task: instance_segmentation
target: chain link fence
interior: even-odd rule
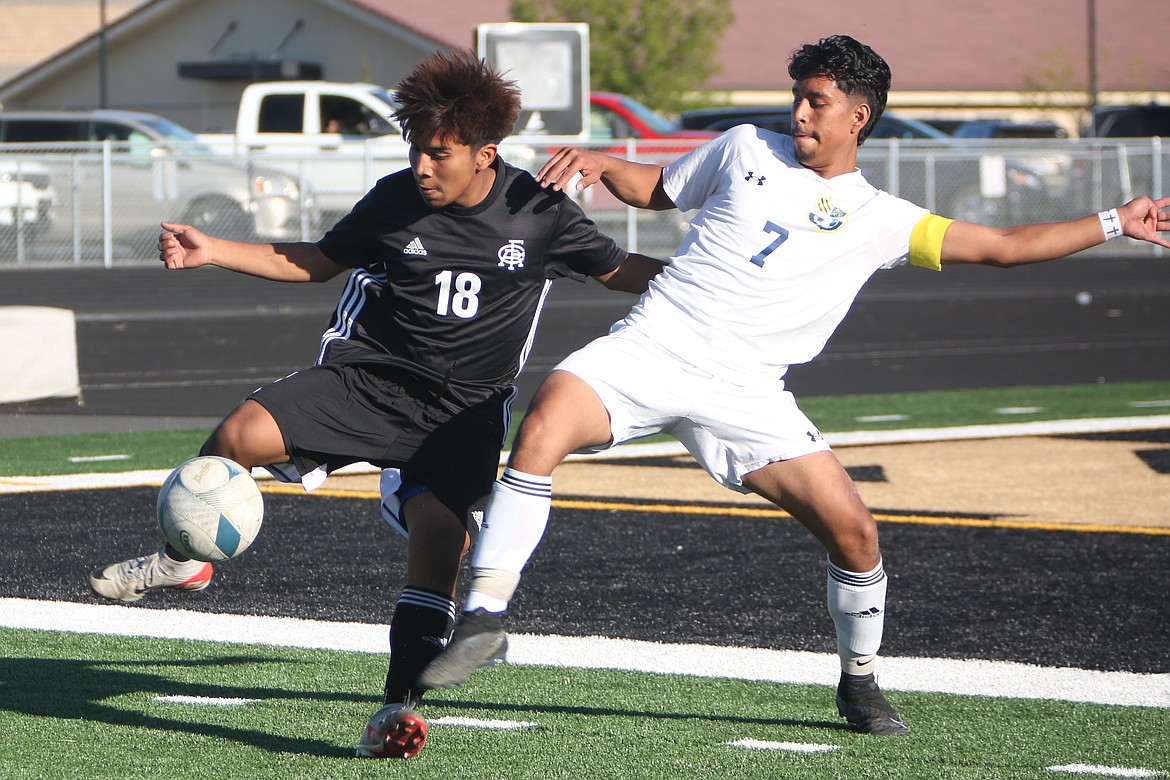
[[[6,144],[0,150],[0,268],[25,265],[94,264],[114,265],[154,258],[160,221],[178,221],[193,225],[214,235],[243,240],[293,241],[316,233],[311,196],[305,194],[295,176],[270,167],[183,148],[106,142],[44,145]]]
[[[371,147],[348,157],[317,151],[294,156],[247,156],[106,142],[101,144],[4,145],[0,152],[0,270],[34,266],[113,265],[154,262],[160,221],[191,223],[213,235],[242,240],[279,241],[315,240],[381,176],[406,165],[401,148],[388,151]],[[1120,141],[1088,140],[951,142],[872,139],[861,148],[859,165],[872,184],[949,217],[995,225],[1065,220],[1119,205],[1140,194],[1165,194],[1170,165],[1159,138]],[[687,227],[686,214],[635,210],[621,205],[599,185],[574,195],[602,229],[627,248],[663,258],[672,252]],[[633,159],[664,164],[687,150],[686,142],[657,141],[594,148]],[[555,148],[509,143],[502,152],[507,160],[535,172]],[[1133,251],[1160,253],[1159,248],[1126,241]]]

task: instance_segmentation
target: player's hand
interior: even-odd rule
[[[163,222],[161,226],[163,231],[160,235],[158,243],[159,259],[169,269],[185,269],[198,267],[210,263],[212,259],[210,238],[198,230],[188,225]]]
[[[598,152],[582,150],[569,147],[560,150],[541,168],[536,177],[538,183],[543,187],[558,191],[566,189],[573,177],[579,174],[581,178],[576,186],[576,190],[583,190],[600,180],[606,155]]]
[[[1118,208],[1123,233],[1128,237],[1139,239],[1170,248],[1170,239],[1160,234],[1170,232],[1170,197],[1154,200],[1148,197],[1141,196]]]

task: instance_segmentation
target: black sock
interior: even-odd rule
[[[391,623],[391,657],[385,685],[385,704],[408,702],[416,705],[424,693],[414,686],[419,674],[440,652],[450,636],[455,620],[455,602],[445,595],[424,589],[407,587],[400,596]]]

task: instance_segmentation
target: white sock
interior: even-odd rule
[[[192,559],[178,560],[170,556],[165,545],[160,549],[160,564],[163,570],[172,574],[176,574],[187,571],[193,571],[203,566],[204,562]]]
[[[873,673],[874,662],[883,637],[887,580],[881,561],[872,571],[858,573],[846,571],[828,561],[827,598],[828,610],[836,628],[839,655],[842,671],[849,674],[860,675]]]
[[[485,512],[483,524],[472,559],[473,578],[465,606],[466,611],[483,608],[493,612],[501,612],[505,610],[519,581],[519,576],[543,536],[551,507],[551,477],[526,474],[506,467],[503,474],[495,484]]]

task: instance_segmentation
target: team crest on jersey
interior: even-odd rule
[[[510,271],[515,271],[524,267],[526,255],[523,239],[510,239],[507,243],[499,248],[497,252],[497,256],[499,260],[498,267],[505,268]]]
[[[847,219],[847,215],[845,211],[833,205],[829,197],[821,196],[817,201],[816,207],[808,214],[809,222],[822,232],[834,232],[844,225]]]

